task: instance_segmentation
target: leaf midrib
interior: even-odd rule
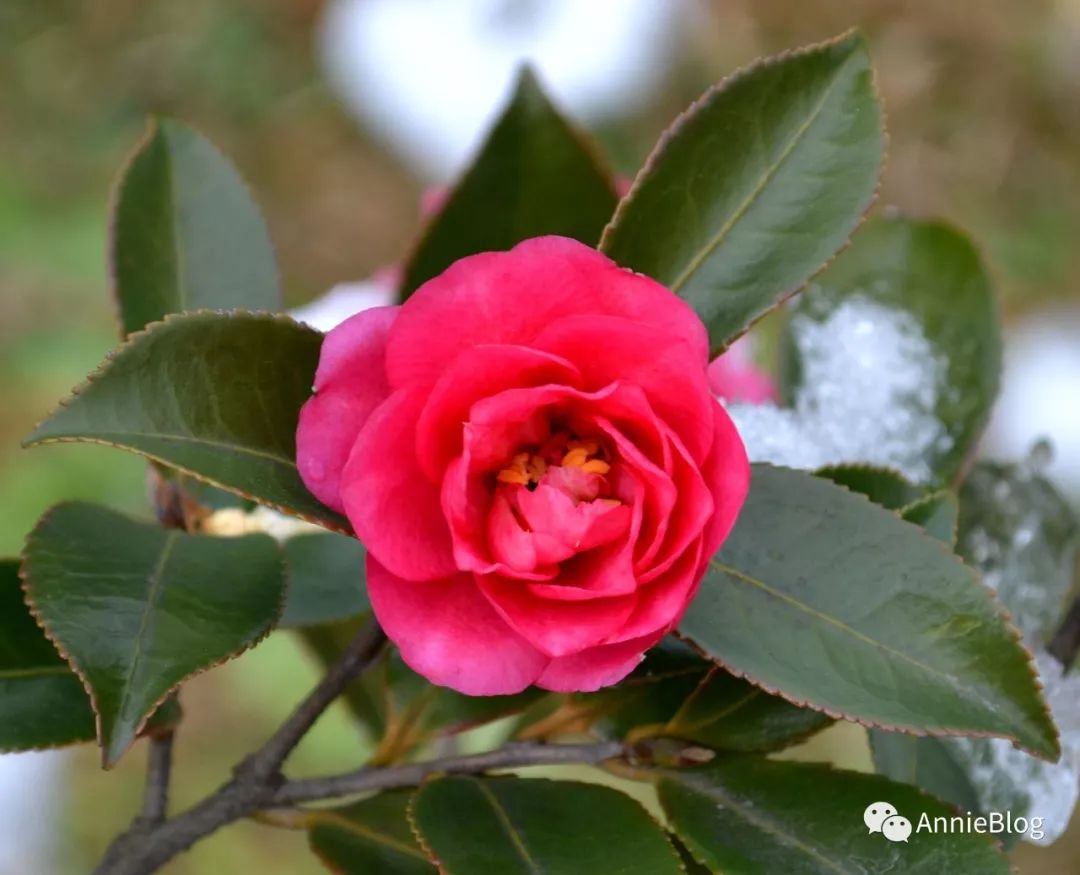
[[[165,570],[169,559],[179,538],[180,533],[174,530],[167,533],[158,560],[153,569],[148,580],[149,585],[139,626],[133,642],[131,658],[123,685],[122,698],[117,710],[117,719],[124,719],[131,700],[133,681],[143,655],[144,641],[149,627],[151,614],[156,610],[164,588]]]
[[[46,435],[28,440],[27,447],[65,439],[91,441],[108,441],[129,446],[134,439],[143,438],[163,440],[194,444],[232,452],[237,455],[267,460],[297,470],[295,459],[245,446],[212,439],[185,435],[138,431],[126,431],[118,432],[97,431],[92,433]]]
[[[955,677],[924,663],[909,655],[871,637],[850,626],[837,618],[825,613],[798,599],[769,585],[763,581],[744,572],[713,559],[709,565],[717,571],[758,588],[771,595],[793,606],[807,615],[836,627],[864,644],[893,656],[941,680],[966,701],[971,701],[969,688],[961,685]],[[989,703],[976,695],[976,702],[983,707],[997,711],[1000,706]]]
[[[717,801],[748,823],[768,833],[784,844],[802,851],[806,854],[824,865],[829,869],[842,875],[850,875],[856,871],[843,868],[841,864],[834,861],[816,848],[803,842],[800,838],[784,830],[782,825],[756,816],[739,804],[737,800],[726,794],[712,783],[704,787],[696,782],[685,781],[677,782],[672,778],[672,783]],[[677,829],[679,822],[672,817]]]
[[[735,226],[743,217],[764,189],[772,180],[819,117],[849,61],[857,55],[851,54],[837,69],[833,77],[807,119],[800,125],[775,161],[768,167],[743,201],[711,240],[706,243],[678,277],[668,286],[677,294],[689,279],[724,241]]]
[[[496,817],[510,841],[530,871],[536,875],[543,875],[543,871],[537,864],[529,852],[522,837],[511,821],[508,813],[488,786],[479,780],[474,779],[470,782],[476,787],[489,803]]]

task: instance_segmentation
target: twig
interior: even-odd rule
[[[172,729],[150,738],[147,771],[141,821],[146,826],[156,825],[164,820],[167,814],[174,734]]]
[[[516,743],[487,753],[384,768],[364,769],[336,776],[290,781],[276,787],[264,782],[234,781],[188,811],[148,831],[126,834],[118,839],[97,871],[97,875],[148,875],[207,835],[227,824],[266,808],[308,801],[326,800],[378,790],[416,786],[431,774],[475,774],[497,769],[507,769],[549,764],[595,764],[624,755],[624,746],[617,741],[589,745],[550,745],[535,743]]]
[[[552,745],[536,743],[513,743],[492,751],[473,755],[449,757],[430,761],[383,768],[367,768],[340,775],[290,781],[281,786],[274,795],[273,804],[283,805],[349,796],[374,791],[416,786],[431,774],[474,774],[494,770],[538,765],[577,764],[593,765],[622,756],[625,751],[622,742],[612,742],[583,745]]]
[[[268,780],[279,774],[281,765],[323,713],[341,694],[349,684],[373,662],[386,641],[385,635],[376,622],[370,621],[359,630],[320,682],[264,746],[245,760],[237,769],[237,774],[249,779]]]
[[[126,832],[116,838],[96,871],[97,875],[148,875],[199,839],[220,827],[264,807],[284,781],[279,770],[284,761],[325,710],[356,677],[373,662],[386,639],[378,625],[373,621],[363,626],[320,682],[265,745],[237,766],[233,780],[190,810],[172,820],[162,820],[167,802],[167,768],[162,772],[162,765],[170,760],[168,748],[153,744],[143,812]]]

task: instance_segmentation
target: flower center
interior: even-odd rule
[[[570,439],[564,432],[554,436],[537,450],[521,452],[515,455],[507,466],[498,472],[496,480],[501,483],[525,486],[531,490],[535,489],[550,467],[576,468],[587,474],[605,475],[610,471],[611,465],[601,457],[606,454],[598,442],[590,440],[583,441]]]

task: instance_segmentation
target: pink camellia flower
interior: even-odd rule
[[[733,525],[749,485],[747,454],[730,418],[709,392],[707,332],[694,312],[669,290],[571,239],[543,236],[509,250],[463,258],[398,306],[369,309],[350,318],[326,335],[315,380],[315,395],[302,409],[297,436],[299,473],[320,501],[345,514],[368,549],[367,586],[376,617],[409,666],[435,683],[474,695],[517,693],[532,684],[555,691],[589,691],[617,682],[682,618],[711,558]]]
[[[708,369],[708,377],[711,389],[717,396],[728,402],[740,402],[754,404],[778,401],[778,392],[775,383],[769,374],[761,369],[753,362],[746,338],[742,338],[734,343],[730,348],[711,362]]]

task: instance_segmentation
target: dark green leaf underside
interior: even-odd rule
[[[683,620],[680,631],[708,655],[732,671],[800,703],[867,724],[922,732],[990,734],[1013,738],[1041,756],[1057,757],[1058,738],[1035,682],[1030,661],[991,596],[972,571],[942,545],[889,511],[819,477],[766,465],[754,465],[750,493],[736,526],[712,564],[700,591]]]
[[[348,531],[347,521],[318,502],[303,485],[296,467],[295,434],[300,408],[309,399],[323,335],[284,317],[240,312],[222,314],[202,312],[172,316],[131,338],[108,358],[101,368],[27,438],[27,445],[69,440],[104,443],[137,452],[219,486],[329,527]]]
[[[94,505],[74,502],[57,506],[42,519],[28,538],[23,569],[28,597],[39,620],[87,684],[99,719],[99,738],[106,766],[112,765],[130,745],[149,714],[183,679],[246,650],[272,629],[285,594],[281,559],[275,541],[261,534],[229,539],[195,536],[146,524]]]

